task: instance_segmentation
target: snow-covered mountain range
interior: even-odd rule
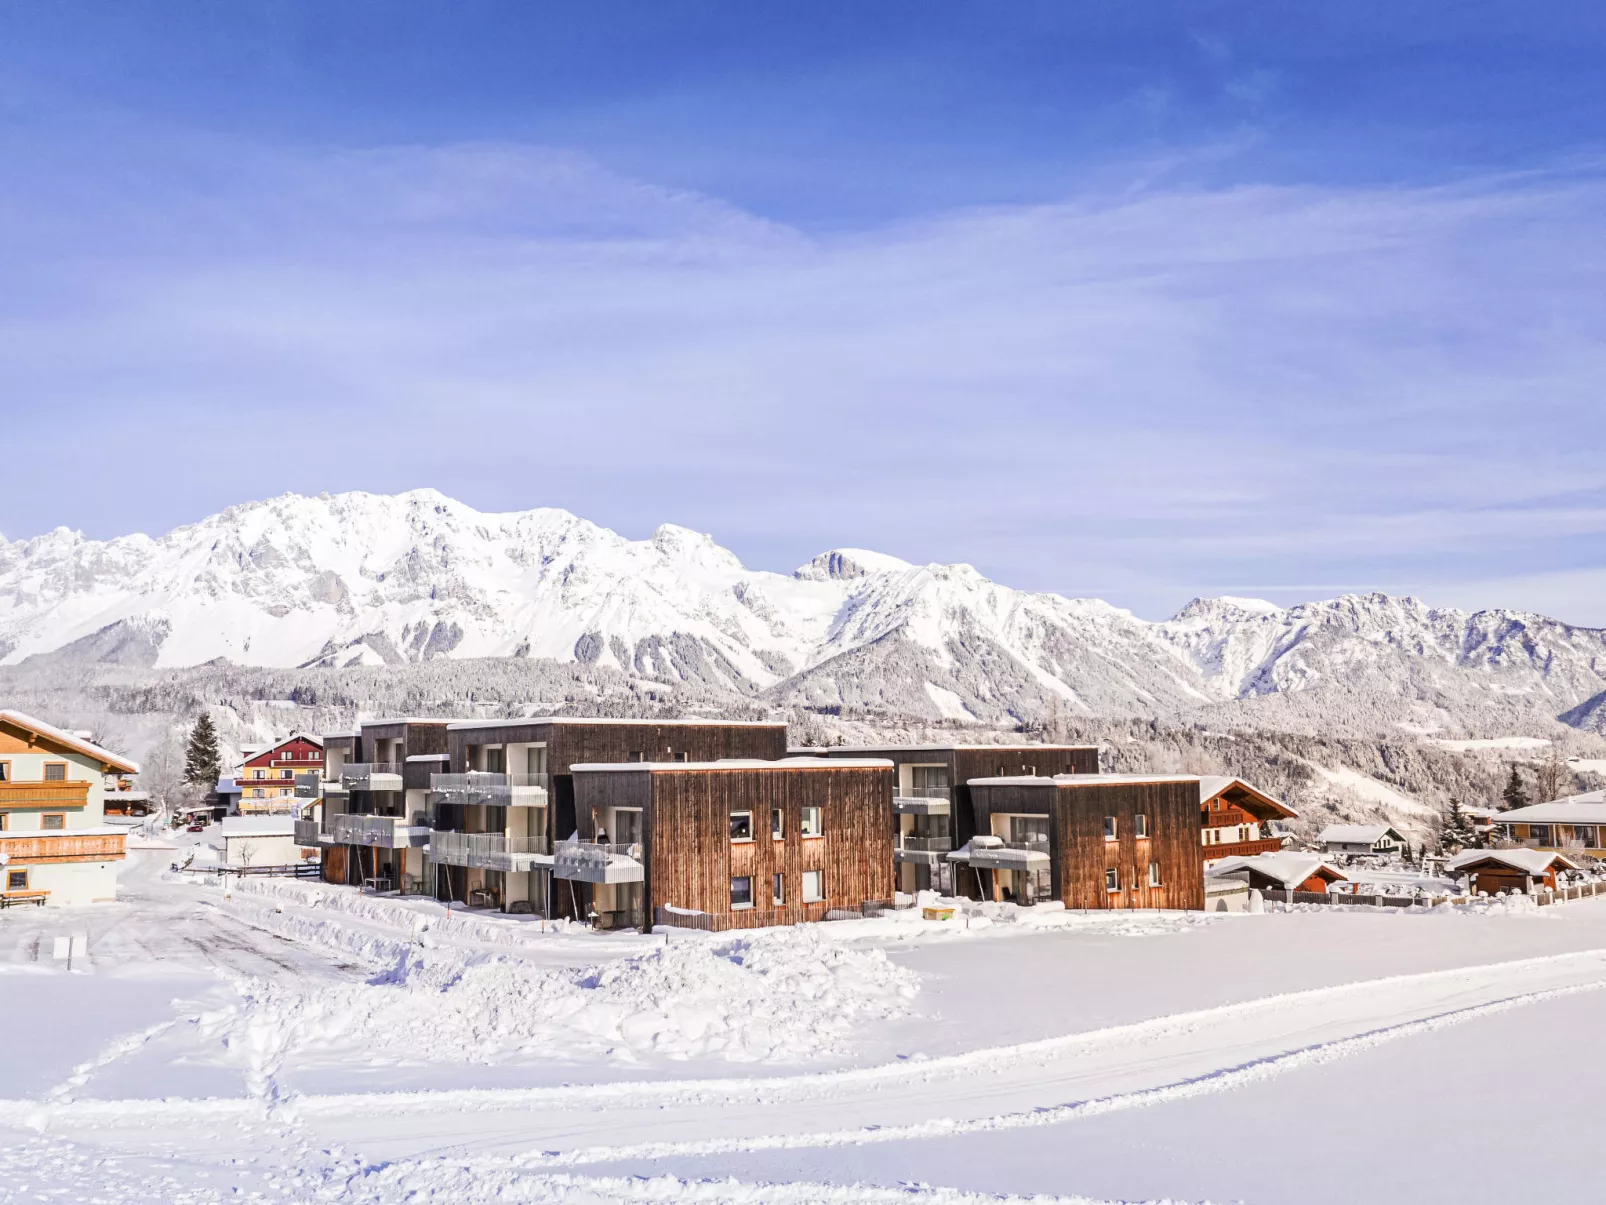
[[[558,509],[486,515],[429,489],[398,495],[289,496],[239,506],[157,538],[135,535],[98,543],[63,528],[32,540],[0,543],[0,663],[93,663],[175,668],[223,658],[242,665],[340,667],[479,657],[549,658],[608,668],[670,686],[691,683],[814,706],[988,722],[1055,710],[1086,714],[1163,714],[1204,705],[1337,688],[1358,699],[1411,699],[1446,711],[1516,703],[1536,713],[1599,718],[1606,685],[1606,634],[1523,612],[1434,610],[1409,597],[1350,596],[1288,608],[1230,597],[1195,601],[1170,620],[1151,623],[1103,602],[1013,590],[964,565],[913,565],[889,556],[847,548],[822,554],[790,575],[750,570],[706,535],[667,525],[636,542]]]

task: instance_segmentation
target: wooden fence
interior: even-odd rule
[[[872,918],[895,908],[893,901],[863,901],[857,909],[849,908],[795,907],[767,910],[745,909],[719,914],[674,910],[658,907],[654,909],[654,924],[710,932],[797,924],[812,922]]]
[[[1465,905],[1477,898],[1464,895],[1420,895],[1353,894],[1346,892],[1317,892],[1264,889],[1261,896],[1268,902],[1313,904],[1336,906],[1407,907],[1434,907],[1447,904]],[[1539,906],[1606,895],[1606,882],[1591,882],[1586,884],[1554,889],[1543,889],[1533,892],[1529,897]]]

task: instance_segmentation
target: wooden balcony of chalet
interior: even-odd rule
[[[20,865],[115,860],[125,857],[125,833],[94,833],[76,834],[69,832],[0,833],[0,852],[8,856],[8,865]]]
[[[1277,838],[1269,838],[1201,846],[1202,860],[1211,862],[1232,857],[1247,857],[1265,853],[1279,852],[1282,848],[1282,841]]]
[[[1201,826],[1205,828],[1222,828],[1248,825],[1254,827],[1258,830],[1260,821],[1237,808],[1228,806],[1218,810],[1204,809],[1201,814]]]
[[[28,809],[51,808],[83,808],[87,805],[90,782],[82,780],[60,781],[0,781],[0,810],[15,808]]]

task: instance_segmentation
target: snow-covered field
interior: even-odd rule
[[[1084,914],[992,907],[963,921],[927,922],[913,914],[754,934],[593,935],[415,901],[376,900],[314,883],[264,879],[229,889],[163,873],[174,852],[153,847],[130,858],[119,903],[90,910],[0,912],[0,1014],[11,1021],[0,1065],[0,1201],[968,1202],[1037,1193],[1058,1200],[1292,1201],[1320,1182],[1342,1201],[1524,1199],[1533,1173],[1525,1150],[1587,1150],[1595,1111],[1560,1083],[1592,1084],[1606,1059],[1593,1035],[1606,993],[1606,901],[1436,910],[1302,909],[1253,915]],[[1585,1159],[1547,1165],[1547,1200],[1601,1199]],[[90,952],[69,971],[51,956],[56,935],[86,934]]]

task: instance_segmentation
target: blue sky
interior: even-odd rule
[[[870,546],[915,560],[967,561],[1010,585],[1103,597],[1156,617],[1203,593],[1253,594],[1286,603],[1348,591],[1413,592],[1435,604],[1524,606],[1606,626],[1606,72],[1606,15],[1598,6],[1537,4],[597,3],[0,3],[0,401],[7,415],[0,530],[15,540],[64,524],[97,536],[168,529],[232,503],[288,491],[436,487],[486,510],[554,504],[638,537],[666,520],[709,531],[754,566],[786,570],[830,546]]]

